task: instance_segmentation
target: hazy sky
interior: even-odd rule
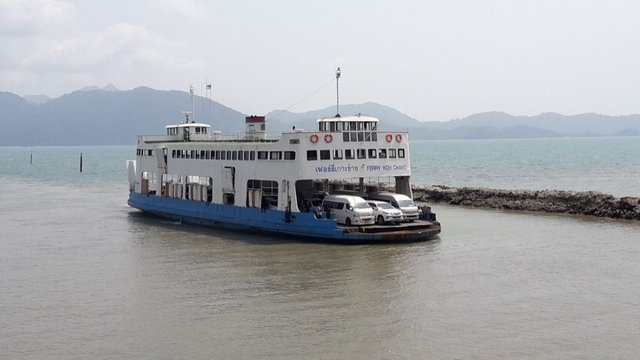
[[[39,94],[58,96],[89,85],[103,86],[110,83],[123,90],[144,86],[160,89],[187,90],[192,83],[199,93],[207,77],[213,84],[213,99],[246,114],[258,114],[293,106],[290,111],[301,112],[335,104],[335,67],[341,66],[340,93],[342,103],[380,102],[423,121],[446,120],[486,111],[503,111],[517,115],[532,115],[549,111],[567,114],[596,112],[613,115],[640,113],[640,1],[537,0],[349,1],[297,1],[111,0],[0,0],[0,91],[10,91],[20,95]]]

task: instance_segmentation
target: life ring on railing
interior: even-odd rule
[[[396,140],[399,144],[402,140],[402,136],[401,134],[397,134],[396,136]]]
[[[324,141],[327,143],[331,143],[333,139],[332,135],[330,134],[326,134],[324,137]]]
[[[315,143],[314,144],[318,142],[319,138],[317,134],[312,134],[310,137],[310,138],[311,143]]]
[[[391,134],[387,134],[385,138],[387,142],[387,143],[391,143],[393,139],[393,136]]]

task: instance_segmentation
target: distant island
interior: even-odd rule
[[[3,130],[0,134],[0,146],[73,145],[116,145],[135,144],[137,134],[152,133],[170,123],[180,121],[180,113],[191,108],[191,94],[181,91],[164,91],[143,87],[125,91],[119,90],[112,85],[101,87],[88,87],[53,99],[40,94],[22,97],[9,92],[0,92],[0,124]],[[486,112],[444,122],[430,121],[422,122],[390,107],[372,102],[341,106],[341,113],[351,115],[360,113],[377,117],[384,120],[383,130],[409,130],[413,139],[474,139],[626,136],[640,136],[640,114],[619,116],[612,116],[590,113],[569,116],[555,113],[545,113],[535,116],[516,116],[500,112]],[[196,97],[195,106],[197,118],[224,132],[243,132],[245,114],[208,99]],[[275,110],[267,114],[267,131],[274,135],[284,130],[295,128],[313,129],[317,118],[335,116],[335,106],[329,106],[323,109],[301,113]]]

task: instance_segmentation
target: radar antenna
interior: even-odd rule
[[[339,113],[339,79],[341,75],[341,71],[340,67],[338,67],[335,73],[336,75],[336,107],[337,109],[335,117],[341,117]]]

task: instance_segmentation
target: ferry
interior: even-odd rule
[[[265,116],[248,116],[245,120],[245,132],[241,135],[226,135],[212,129],[211,125],[189,119],[190,113],[186,113],[182,123],[167,126],[163,135],[138,135],[136,159],[127,161],[129,189],[128,203],[131,207],[162,217],[186,223],[289,237],[302,240],[333,241],[344,243],[364,243],[422,241],[431,239],[441,232],[440,224],[428,207],[423,207],[419,219],[393,223],[378,223],[370,216],[336,218],[336,213],[344,208],[334,201],[328,202],[323,198],[337,198],[339,193],[359,200],[384,191],[412,198],[410,182],[411,172],[408,133],[397,131],[378,131],[378,118],[360,115],[317,119],[317,128],[311,131],[293,129],[273,138],[267,137]],[[310,210],[310,202],[318,205]]]

